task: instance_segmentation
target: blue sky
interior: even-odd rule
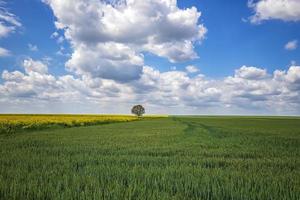
[[[118,5],[112,1],[79,0],[73,1],[74,7],[56,0],[12,0],[10,1],[0,1],[2,15],[10,15],[21,24],[20,26],[0,17],[1,24],[15,29],[1,36],[0,29],[0,48],[5,49],[6,53],[0,53],[0,84],[0,112],[80,112],[84,113],[99,112],[127,113],[131,104],[140,103],[147,105],[150,113],[201,114],[299,114],[300,66],[300,49],[297,44],[300,39],[300,2],[296,0],[279,0],[275,6],[274,0],[242,1],[202,0],[177,1],[169,0],[156,0],[152,4],[147,1],[142,5],[133,0],[126,2],[120,0]],[[128,13],[140,12],[143,8],[145,13],[149,13],[137,20]],[[160,18],[150,23],[152,14],[158,7],[161,11]],[[118,16],[127,19],[123,21],[108,17],[114,11],[118,11]],[[13,72],[22,72],[22,81],[16,79]],[[41,73],[38,67],[47,67],[46,73]],[[110,26],[116,31],[121,27],[120,33],[110,32]],[[119,108],[113,108],[108,102],[115,102]],[[76,10],[76,6],[83,6],[82,11]],[[102,18],[97,15],[101,10],[104,14]],[[195,69],[190,72],[186,66]],[[102,108],[95,111],[94,106]],[[89,6],[94,6],[88,13]],[[54,23],[59,22],[63,28]],[[136,28],[126,28],[132,25]],[[117,61],[115,56],[120,54]],[[130,34],[137,37],[130,38]],[[112,9],[107,9],[110,4]],[[224,95],[225,90],[229,95]],[[199,25],[205,28],[200,29]],[[170,20],[165,22],[160,20]],[[44,84],[44,88],[39,87]]]

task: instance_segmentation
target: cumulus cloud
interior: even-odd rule
[[[194,73],[199,72],[199,69],[195,66],[191,65],[187,65],[189,66],[185,66],[187,67],[185,68],[188,73]]]
[[[275,74],[275,78],[278,80],[283,80],[291,84],[292,87],[297,88],[300,86],[300,67],[298,66],[291,66],[287,72],[278,70],[276,70],[274,74]]]
[[[255,68],[257,67],[252,67],[242,66],[242,67],[236,70],[235,71],[235,77],[239,78],[248,79],[254,79],[252,80],[259,79],[263,79],[267,77],[267,71],[265,69]]]
[[[25,73],[18,71],[9,72],[5,69],[2,73],[2,78],[5,82],[0,86],[0,92],[3,97],[9,97],[13,99],[16,98],[23,98],[36,97],[43,93],[47,89],[49,85],[54,85],[55,81],[55,77],[51,75],[47,74],[47,66],[40,61],[35,61],[31,59],[27,59],[29,60],[24,60],[23,65],[22,63]]]
[[[5,8],[6,2],[4,1],[0,0],[0,38],[8,36],[11,33],[16,31],[16,29],[21,27],[22,25],[16,16],[12,13],[8,11],[6,7]]]
[[[167,58],[171,62],[178,62],[198,58],[197,54],[194,50],[194,45],[203,40],[207,31],[204,25],[199,23],[201,12],[194,7],[183,9],[178,8],[176,0],[152,0],[138,1],[140,0],[113,1],[75,0],[77,1],[44,0],[52,9],[57,19],[55,23],[57,29],[63,30],[65,39],[70,42],[73,49],[73,53],[70,59],[66,64],[67,69],[75,72],[79,75],[92,75],[96,77],[126,82],[139,79],[142,73],[144,63],[143,52],[147,51],[156,55]],[[57,32],[51,36],[58,39],[59,35]]]
[[[284,48],[287,50],[293,50],[297,49],[298,45],[298,41],[297,40],[294,40],[290,41],[286,44]]]
[[[286,71],[277,70],[272,73],[274,74],[269,74],[263,78],[259,79],[252,79],[246,78],[247,76],[242,77],[236,72],[234,77],[229,77],[224,80],[227,86],[224,91],[231,95],[227,95],[227,99],[229,104],[237,105],[246,107],[252,105],[260,109],[266,109],[266,107],[269,111],[273,111],[279,112],[288,111],[298,113],[299,111],[300,103],[299,105],[300,91],[299,82],[300,78],[298,74],[300,69],[300,66],[292,66]],[[253,69],[247,71],[252,75]],[[263,69],[257,69],[259,71]]]
[[[260,23],[261,21],[275,19],[286,21],[300,21],[300,1],[298,0],[260,0],[256,2],[253,1],[255,0],[249,0],[248,2],[248,6],[254,10],[255,14],[249,18],[252,23]]]
[[[75,103],[80,103],[87,100],[90,103],[96,99],[101,99],[101,102],[109,101],[112,97],[124,102],[131,98],[128,94],[132,93],[129,87],[117,83],[111,80],[99,79],[97,78],[93,79],[89,77],[83,76],[80,78],[76,78],[71,75],[60,76],[56,77],[48,73],[48,68],[47,64],[39,60],[34,60],[30,58],[23,61],[22,66],[25,72],[17,71],[10,72],[5,69],[2,73],[2,78],[3,82],[0,86],[1,101],[9,103],[16,102],[23,102],[31,104],[34,102],[39,102],[37,105],[43,102],[53,103],[54,102],[60,102],[62,105],[64,102]]]
[[[106,43],[95,46],[89,47],[82,45],[76,49],[72,55],[70,60],[66,64],[66,66],[69,70],[74,71],[79,75],[89,75],[93,77],[99,77],[107,79],[112,79],[120,81],[127,81],[135,79],[138,79],[142,71],[143,60],[143,56],[140,54],[135,54],[137,53],[127,46],[119,43]]]
[[[23,62],[24,72],[20,71],[16,71],[10,72],[5,69],[2,73],[3,82],[0,86],[1,102],[11,103],[16,101],[25,103],[40,102],[36,105],[41,105],[40,101],[49,103],[58,102],[62,104],[66,102],[79,108],[105,104],[106,109],[112,109],[119,104],[119,112],[126,110],[130,104],[140,103],[144,104],[148,107],[154,109],[158,112],[170,112],[180,110],[181,113],[189,112],[200,113],[229,114],[242,113],[267,114],[299,114],[300,108],[300,66],[291,66],[287,71],[277,70],[272,73],[268,73],[265,69],[254,67],[243,66],[235,71],[233,75],[220,79],[212,79],[202,74],[191,77],[187,72],[178,70],[163,72],[149,66],[143,66],[140,78],[130,82],[119,82],[92,76],[87,74],[82,76],[77,77],[70,75],[59,76],[55,77],[47,72],[47,65],[41,61],[36,61],[29,58]]]
[[[6,57],[11,55],[10,51],[4,48],[0,47],[0,57]]]
[[[29,74],[33,72],[33,73],[46,74],[48,71],[48,66],[44,63],[40,61],[36,61],[30,58],[29,59],[25,59],[23,62],[23,66],[25,70],[26,73]]]

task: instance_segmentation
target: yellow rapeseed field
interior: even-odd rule
[[[124,122],[137,120],[138,118],[134,116],[126,115],[34,115],[2,114],[0,117],[0,133],[12,133],[18,130],[35,129],[39,129],[56,126],[70,127],[77,126],[81,126],[101,124],[116,122]]]

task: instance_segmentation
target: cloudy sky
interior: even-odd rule
[[[191,114],[300,115],[300,0],[142,0],[0,0],[0,113],[129,113],[131,106],[135,104],[144,104],[147,113]]]

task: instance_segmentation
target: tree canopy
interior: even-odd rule
[[[138,115],[136,116],[141,117],[145,112],[145,108],[141,105],[136,105],[132,107],[131,112],[133,114]]]

